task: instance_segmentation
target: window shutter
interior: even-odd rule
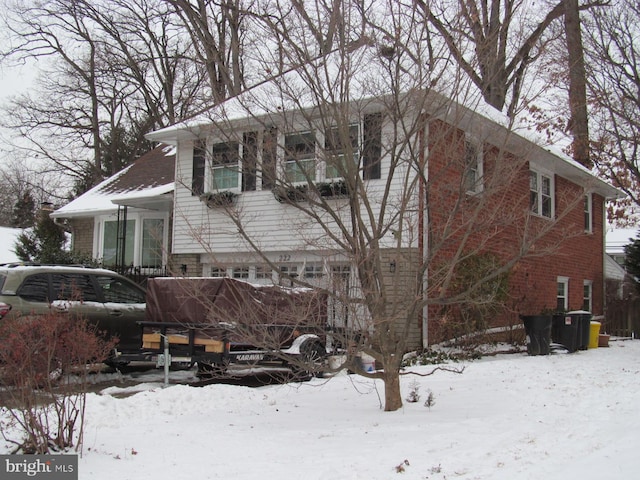
[[[275,186],[276,176],[277,137],[277,128],[271,128],[264,131],[263,142],[262,167],[262,188],[265,190],[271,189]]]
[[[191,195],[200,195],[204,193],[204,183],[206,160],[206,147],[204,141],[197,141],[194,146],[193,152],[192,169],[192,180]]]
[[[363,121],[363,178],[366,180],[377,179],[381,179],[381,159],[382,141],[381,134],[383,117],[381,113],[370,114],[365,115]]]
[[[257,148],[258,150],[257,132],[246,132],[243,136],[243,146],[242,169],[242,191],[252,191],[256,190]]]

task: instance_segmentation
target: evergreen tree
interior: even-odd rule
[[[640,291],[640,236],[629,244],[625,246],[625,266],[629,274],[633,276],[635,280],[637,289]]]
[[[18,200],[15,204],[12,213],[11,226],[18,228],[27,228],[33,226],[35,221],[35,212],[36,206],[35,201],[29,190],[27,191]]]
[[[44,263],[70,263],[71,259],[69,252],[65,250],[66,235],[64,230],[53,221],[45,211],[40,216],[34,228],[27,230],[18,236],[14,249],[14,252],[20,260],[27,262]]]

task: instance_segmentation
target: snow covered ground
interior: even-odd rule
[[[118,394],[132,392],[115,386],[88,396],[84,448],[79,463],[79,479],[305,479],[417,479],[638,479],[637,455],[640,444],[640,341],[612,341],[610,347],[559,355],[532,357],[522,354],[500,355],[465,364],[465,372],[460,375],[441,371],[430,377],[402,377],[403,397],[407,397],[417,381],[421,401],[405,404],[402,410],[388,414],[381,410],[382,384],[360,377],[342,374],[332,379],[317,379],[301,384],[273,385],[256,388],[218,384],[199,388],[176,384],[163,389],[161,381],[138,386],[132,395],[121,399]],[[429,409],[423,404],[431,391],[436,403]],[[429,371],[430,367],[417,367],[416,371]],[[9,448],[0,443],[0,453]]]

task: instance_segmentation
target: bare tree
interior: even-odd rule
[[[200,65],[206,73],[213,102],[219,102],[230,96],[238,94],[245,87],[243,56],[247,31],[246,21],[247,13],[251,8],[251,2],[240,0],[223,0],[219,1],[203,0],[164,0],[174,8],[189,36],[193,45],[195,54],[193,60],[196,64]]]
[[[526,154],[515,155],[503,147],[512,138],[507,127],[492,133],[471,113],[481,102],[465,82],[465,75],[453,68],[451,58],[426,41],[425,25],[413,10],[398,8],[398,15],[380,16],[381,22],[368,36],[379,44],[359,47],[339,39],[350,39],[349,31],[337,36],[332,53],[316,59],[316,51],[299,67],[247,91],[212,111],[211,126],[191,133],[209,136],[208,162],[212,172],[211,191],[200,198],[213,201],[202,209],[204,220],[200,225],[187,218],[177,219],[179,229],[190,228],[191,239],[201,243],[215,265],[226,265],[221,252],[233,246],[277,273],[280,282],[321,289],[329,298],[330,310],[341,311],[330,319],[333,339],[346,350],[348,369],[385,381],[385,410],[397,410],[402,404],[399,381],[404,353],[422,343],[425,315],[457,306],[499,304],[506,275],[523,259],[547,255],[584,228],[571,226],[552,234],[565,215],[582,206],[584,191],[578,187],[558,200],[554,222],[531,217],[530,178]],[[276,253],[283,249],[312,253],[322,267],[304,273],[288,270]],[[242,165],[244,195],[222,203],[229,180],[240,161]],[[354,361],[357,351],[371,355],[383,369],[367,373]],[[268,214],[259,208],[273,195],[283,206]],[[287,37],[280,47],[293,46],[298,57],[302,52],[296,39]],[[264,234],[281,218],[275,242]],[[477,265],[472,280],[460,274],[471,265]],[[281,164],[273,163],[275,148],[281,153]],[[456,103],[439,91],[456,96]]]
[[[76,0],[72,2],[59,1],[36,4],[13,3],[9,6],[5,26],[13,35],[13,45],[4,55],[13,62],[29,58],[38,60],[42,71],[38,84],[38,92],[15,99],[5,115],[4,123],[29,141],[18,144],[32,155],[47,159],[61,170],[76,178],[78,190],[82,191],[121,168],[149,147],[143,135],[153,128],[165,126],[189,114],[199,97],[202,76],[186,60],[186,52],[190,47],[182,30],[172,25],[178,20],[162,1],[112,2],[105,3]]]
[[[629,196],[629,202],[613,206],[612,218],[622,220],[631,211],[637,211],[640,200],[640,51],[639,32],[636,19],[640,12],[640,7],[635,1],[619,0],[607,7],[593,11],[585,39],[589,80],[588,87],[594,132],[592,146],[595,163],[602,173]]]

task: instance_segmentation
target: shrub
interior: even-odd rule
[[[81,445],[88,372],[86,365],[91,362],[100,362],[105,360],[114,346],[114,342],[107,342],[98,335],[95,328],[88,326],[85,320],[51,312],[47,315],[18,317],[3,321],[0,331],[3,347],[0,351],[0,380],[5,387],[11,406],[7,411],[12,425],[18,429],[21,439],[12,438],[17,434],[5,423],[0,423],[3,438],[16,445],[15,452],[39,454],[64,450],[74,446],[75,439],[77,447]]]

